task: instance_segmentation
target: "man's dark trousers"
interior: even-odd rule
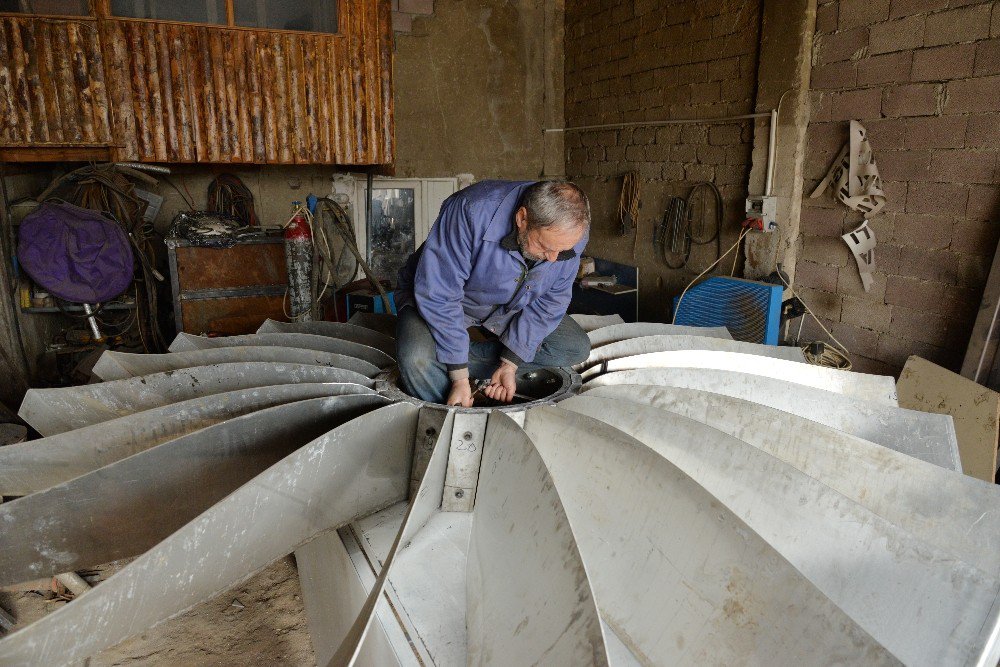
[[[415,307],[406,307],[399,314],[397,325],[397,357],[403,390],[411,395],[429,402],[442,403],[446,400],[451,385],[446,366],[436,360],[436,346],[428,326]],[[567,367],[585,361],[591,351],[588,336],[573,319],[565,315],[557,328],[544,339],[531,363],[521,364],[517,370],[522,371],[552,367]],[[469,374],[472,379],[489,379],[500,364],[500,356],[503,346],[498,339],[470,342],[469,359]]]

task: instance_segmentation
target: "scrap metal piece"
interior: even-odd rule
[[[91,416],[98,420],[81,428],[25,443],[0,448],[0,495],[21,496],[46,489],[169,440],[244,414],[291,402],[320,397],[359,394],[373,395],[373,391],[357,384],[333,383],[303,383],[252,388],[191,399],[101,422],[103,412]]]
[[[708,660],[718,664],[737,664],[751,658],[761,664],[807,664],[820,655],[830,663],[897,664],[899,660],[872,638],[783,558],[775,549],[683,471],[640,442],[610,426],[555,407],[539,407],[528,413],[525,430],[551,472],[580,548],[602,617],[628,646],[635,647],[649,664],[669,665]]]
[[[19,416],[43,435],[48,436],[129,414],[191,399],[242,389],[275,385],[302,383],[351,383],[370,388],[374,388],[374,381],[353,371],[314,365],[260,362],[218,364],[94,384],[54,389],[28,389],[19,411]]]
[[[690,418],[736,437],[784,461],[938,549],[949,551],[966,562],[988,573],[1000,573],[1000,512],[982,512],[997,503],[998,486],[974,482],[933,464],[859,438],[812,420],[758,403],[699,390],[643,385],[616,385],[595,388],[579,398],[600,397],[646,405]]]
[[[243,346],[239,347],[226,347],[160,354],[127,353],[109,350],[104,352],[93,367],[92,374],[104,381],[108,381],[181,369],[225,363],[263,362],[319,365],[349,370],[373,379],[381,371],[378,366],[352,356],[297,348]]]
[[[407,404],[395,404],[373,411],[341,426],[279,461],[87,594],[0,641],[0,665],[71,665],[173,616],[243,580],[323,530],[342,525],[405,498],[417,409]]]
[[[611,343],[642,337],[666,335],[676,335],[699,336],[732,340],[732,336],[725,327],[702,327],[640,322],[607,326],[591,331],[587,334],[593,349]]]
[[[1000,619],[1000,580],[956,557],[951,550],[937,548],[761,449],[684,416],[628,401],[581,395],[559,405],[587,417],[577,427],[583,431],[596,419],[641,441],[682,470],[738,516],[862,628],[906,664],[966,664],[980,660]],[[829,562],[855,563],[848,576]],[[1000,492],[984,509],[1000,510]],[[955,474],[939,469],[938,477]]]
[[[712,351],[738,353],[804,363],[805,358],[800,347],[763,345],[728,339],[686,335],[655,335],[629,339],[607,344],[592,350],[587,360],[577,366],[584,380],[594,376],[602,370],[601,364],[614,360],[625,359],[653,353],[695,351]]]
[[[395,358],[378,349],[359,343],[312,334],[282,333],[252,334],[211,338],[180,332],[168,348],[169,352],[178,352],[221,347],[259,346],[289,347],[315,350],[355,357],[384,369],[395,364]]]
[[[0,552],[0,586],[90,567],[143,553],[257,474],[328,431],[387,403],[387,399],[374,394],[318,398],[281,405],[232,419],[161,444],[46,490],[0,506],[0,541],[8,546]]]
[[[468,664],[485,664],[501,656],[506,664],[608,665],[600,619],[586,571],[570,524],[549,470],[520,426],[500,412],[490,417],[471,535],[467,581]]]
[[[603,386],[624,385],[649,385],[694,389],[739,398],[788,412],[948,469],[960,470],[957,441],[951,417],[921,412],[859,400],[836,393],[761,376],[715,369],[662,369],[650,368],[609,373],[592,380],[583,388],[584,392]]]
[[[396,342],[394,336],[389,336],[369,328],[348,323],[324,321],[284,322],[268,319],[257,329],[257,334],[274,333],[293,333],[319,335],[358,343],[378,349],[393,357],[396,355]]]
[[[729,371],[780,380],[797,385],[829,391],[873,403],[898,407],[894,378],[865,374],[736,352],[695,350],[668,352],[656,352],[609,360],[601,370],[605,372],[660,368],[665,369],[691,369]]]

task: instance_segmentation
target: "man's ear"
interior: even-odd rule
[[[515,223],[519,232],[523,232],[526,230],[528,222],[526,206],[520,206],[515,213]]]

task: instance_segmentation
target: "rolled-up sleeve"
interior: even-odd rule
[[[468,364],[469,339],[464,326],[463,298],[465,285],[470,275],[473,255],[473,231],[467,200],[459,195],[446,200],[424,244],[414,279],[414,295],[419,313],[426,322],[435,341],[437,361],[452,366],[459,366]]]

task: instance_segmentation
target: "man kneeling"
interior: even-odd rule
[[[491,379],[483,393],[490,398],[509,403],[516,394],[516,371],[547,367],[569,366],[586,360],[591,347],[584,331],[566,314],[581,255],[589,237],[590,210],[586,196],[574,183],[553,181],[529,182],[484,181],[459,191],[445,201],[426,241],[413,253],[399,273],[397,351],[402,388],[421,400],[470,407],[474,399],[470,378]]]

